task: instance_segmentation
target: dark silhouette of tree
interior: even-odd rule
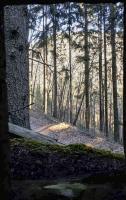
[[[86,107],[85,114],[85,125],[87,129],[89,129],[90,121],[90,112],[89,97],[89,53],[88,38],[88,9],[86,4],[85,3],[84,9],[85,25],[85,40],[84,38],[85,42],[85,103]]]
[[[57,59],[56,52],[57,54],[56,49],[56,45],[57,47],[56,42],[56,37],[57,21],[56,19],[57,7],[55,3],[53,6],[52,4],[52,14],[53,30],[53,60],[54,64],[52,65],[54,65],[53,80],[53,117],[57,117]]]
[[[107,84],[107,78],[108,80],[107,73],[107,48],[106,44],[107,46],[106,41],[106,7],[104,7],[103,10],[103,24],[104,28],[103,26],[104,30],[104,60],[105,74],[105,129],[106,135],[108,138],[108,99]]]
[[[99,7],[98,19],[99,33],[99,98],[100,116],[99,115],[100,121],[100,131],[103,131],[104,119],[104,107],[103,92],[103,71],[102,67],[103,69],[102,64],[103,66],[102,57],[102,42],[103,44],[102,37],[102,24],[103,20],[102,21],[103,12],[102,14],[103,9],[101,4]]]
[[[9,159],[9,151],[8,126],[8,122],[7,97],[6,75],[6,59],[5,52],[4,33],[4,9],[1,5],[0,10],[0,198],[3,200],[9,200],[10,181]]]
[[[112,56],[112,76],[113,92],[113,104],[114,120],[114,139],[116,142],[119,141],[119,127],[118,110],[117,93],[117,71],[116,54],[116,43],[115,39],[116,35],[115,36],[116,32],[115,27],[116,19],[115,10],[115,6],[113,5],[112,4],[110,8],[111,14],[111,40]]]

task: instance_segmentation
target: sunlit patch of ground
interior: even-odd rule
[[[69,124],[63,123],[58,123],[60,124],[53,125],[48,128],[49,131],[55,131],[56,132],[63,131],[71,127]]]
[[[49,124],[44,126],[42,125],[41,127],[41,124],[38,128],[38,126],[34,127],[36,126],[32,126],[32,128],[35,132],[39,132],[45,135],[51,132],[56,132],[54,133],[63,132],[65,133],[70,127],[71,129],[71,125],[63,122],[64,123]]]
[[[93,147],[91,148],[95,147],[90,143],[86,143],[84,144],[88,147]]]

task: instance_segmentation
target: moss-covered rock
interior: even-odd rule
[[[74,144],[61,146],[59,145],[51,145],[26,139],[10,139],[11,149],[11,157],[10,162],[11,170],[11,174],[14,179],[56,179],[63,178],[78,177],[82,177],[91,176],[97,174],[107,174],[116,173],[116,171],[125,170],[124,156],[120,154],[114,154],[108,151],[95,149],[82,144]]]
[[[46,144],[41,142],[37,142],[33,140],[25,139],[21,139],[15,138],[10,140],[11,147],[16,146],[21,146],[30,149],[31,151],[47,153],[53,152],[54,153],[58,153],[70,155],[71,154],[90,154],[100,157],[104,157],[113,159],[124,160],[125,158],[123,154],[113,153],[110,151],[103,150],[97,149],[87,146],[83,144],[73,144],[61,146],[62,145]]]

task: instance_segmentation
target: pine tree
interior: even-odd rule
[[[110,8],[111,16],[111,41],[112,57],[112,76],[113,92],[113,104],[114,120],[114,139],[116,142],[119,141],[119,129],[118,112],[117,91],[117,76],[116,78],[117,72],[116,55],[116,43],[115,39],[116,35],[115,24],[116,26],[115,21],[116,17],[115,14],[115,6],[113,5],[112,4]]]
[[[57,65],[56,58],[57,60],[56,49],[56,29],[57,25],[56,16],[56,5],[55,3],[52,7],[52,11],[53,19],[52,17],[53,25],[53,57],[54,61],[53,59],[54,64],[53,79],[53,117],[57,117]]]
[[[99,8],[98,20],[99,28],[99,98],[100,116],[99,115],[100,121],[100,131],[103,131],[104,119],[104,106],[103,102],[104,104],[103,95],[103,74],[102,63],[103,65],[102,60],[102,42],[103,44],[102,39],[102,21],[103,23],[102,16],[102,5],[100,5]]]
[[[105,73],[105,127],[106,137],[108,137],[108,99],[107,84],[107,52],[106,41],[107,43],[106,38],[106,8],[104,5],[103,12],[103,19],[104,33],[104,63],[105,71],[104,69]]]
[[[89,129],[90,119],[90,112],[89,97],[89,53],[88,38],[88,9],[86,4],[85,3],[84,9],[85,25],[85,97],[86,95],[85,100],[86,109],[85,112],[85,124],[87,129]]]

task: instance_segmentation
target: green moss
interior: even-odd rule
[[[97,149],[90,147],[87,146],[83,144],[73,144],[61,146],[62,145],[47,144],[40,142],[35,141],[28,139],[20,139],[14,138],[16,139],[11,139],[10,142],[11,146],[19,145],[17,146],[23,146],[33,151],[39,152],[52,153],[50,152],[66,154],[68,155],[71,154],[88,154],[100,157],[105,157],[113,159],[123,160],[124,159],[124,155],[122,154],[113,153],[110,151],[103,150]]]

